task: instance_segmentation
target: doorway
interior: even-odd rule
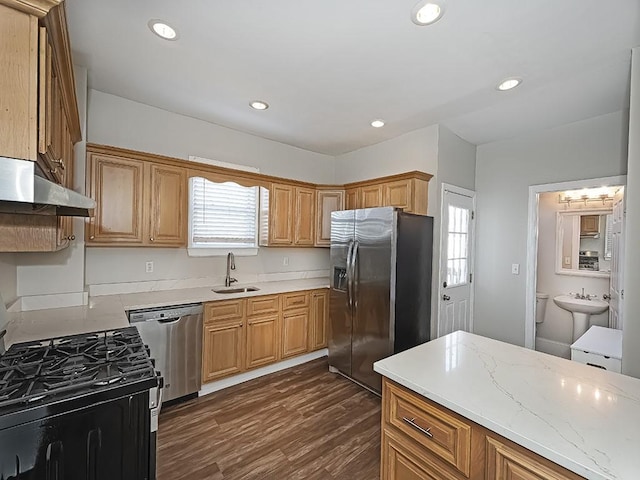
[[[471,332],[473,328],[473,268],[475,221],[475,192],[449,184],[442,184],[440,244],[440,275],[438,287],[438,309],[437,337],[459,330]]]
[[[529,186],[529,205],[526,278],[525,331],[525,347],[532,349],[536,348],[536,293],[540,280],[545,281],[539,274],[548,275],[549,262],[539,266],[540,258],[551,258],[554,278],[574,279],[567,283],[575,291],[580,292],[582,284],[589,285],[590,277],[606,277],[609,291],[587,292],[610,295],[612,286],[620,290],[622,274],[618,255],[623,249],[622,225],[615,226],[611,221],[605,222],[605,210],[611,211],[616,200],[604,197],[596,199],[589,196],[586,189],[597,189],[606,186],[625,186],[627,176],[615,176],[550,184]],[[600,264],[612,264],[598,271],[591,271],[598,262],[587,256],[594,252],[586,251],[580,245],[581,238],[589,235],[580,235],[580,215],[594,217],[598,209],[603,211],[601,242],[606,235],[610,239],[615,237],[604,232],[609,227],[618,229],[616,249],[617,254],[609,255],[607,262],[601,259]],[[559,308],[554,305],[553,296],[570,291],[551,291],[547,301],[547,315]],[[564,341],[550,347],[559,348],[563,353],[559,356],[566,356],[569,351],[570,340],[567,346]],[[563,192],[580,190],[580,195],[565,197]],[[574,225],[576,239],[569,239],[570,225]],[[550,218],[548,209],[554,202],[555,210]],[[540,223],[553,221],[553,232],[549,233],[550,225]],[[541,240],[544,248],[550,249],[546,252],[540,250]],[[566,327],[573,327],[569,316]],[[541,231],[546,233],[544,239],[539,236]],[[616,305],[616,309],[621,311],[621,306]],[[548,324],[540,328],[549,329]],[[618,213],[622,204],[618,203]],[[607,281],[611,274],[611,282]],[[541,206],[541,199],[545,200]],[[546,209],[541,212],[541,207]]]

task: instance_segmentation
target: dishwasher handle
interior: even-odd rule
[[[177,323],[184,317],[176,317],[172,318],[169,318],[157,319],[158,323],[163,324],[172,324]]]

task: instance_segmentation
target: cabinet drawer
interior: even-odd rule
[[[221,301],[206,303],[205,306],[204,318],[205,322],[217,322],[233,320],[241,320],[244,315],[244,299],[238,299],[236,300]]]
[[[572,349],[571,352],[571,359],[578,362],[614,372],[621,373],[621,360],[614,358],[588,352],[582,350]]]
[[[384,424],[392,426],[445,462],[449,464],[469,478],[470,471],[471,445],[471,426],[403,388],[385,380],[383,388],[383,397],[385,401],[383,406]]]
[[[283,310],[287,310],[300,308],[304,308],[309,306],[309,296],[308,292],[296,292],[294,293],[288,293],[282,295],[282,306]]]
[[[247,316],[250,316],[266,314],[277,313],[279,310],[279,298],[276,294],[271,296],[265,296],[249,298],[247,300]]]

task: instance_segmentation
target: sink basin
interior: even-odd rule
[[[576,298],[570,295],[561,295],[554,297],[554,301],[559,307],[571,312],[573,319],[573,341],[578,340],[588,329],[590,325],[589,321],[592,314],[600,314],[605,312],[609,307],[608,303],[598,299],[593,299],[589,300]]]
[[[228,287],[217,289],[212,289],[213,293],[226,294],[242,293],[249,292],[257,291],[260,289],[259,288],[251,286],[247,287]]]
[[[575,297],[568,295],[560,295],[555,297],[554,298],[554,302],[560,307],[571,312],[574,312],[588,314],[599,314],[605,312],[609,307],[608,303],[598,299],[587,300],[585,299],[576,299]]]

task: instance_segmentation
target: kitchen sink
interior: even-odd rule
[[[261,289],[251,286],[248,287],[229,287],[217,289],[212,289],[213,293],[226,294],[241,293],[257,291]]]

